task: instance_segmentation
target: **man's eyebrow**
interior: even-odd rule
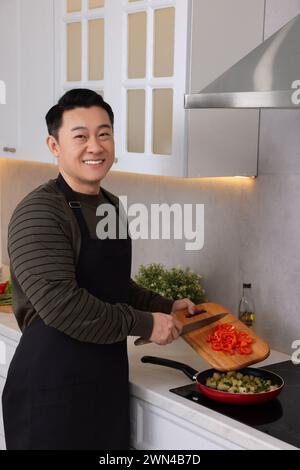
[[[83,126],[78,126],[73,128],[72,127],[71,132],[79,130],[87,130],[89,129]],[[102,124],[97,127],[97,129],[101,129],[106,128],[112,129],[112,126],[109,124]]]

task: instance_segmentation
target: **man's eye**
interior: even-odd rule
[[[107,139],[111,137],[111,133],[107,132],[108,133],[103,133],[99,134],[98,138],[99,137],[101,139]]]

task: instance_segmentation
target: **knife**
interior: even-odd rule
[[[195,330],[202,328],[221,319],[225,317],[228,313],[227,312],[225,313],[220,313],[210,317],[191,323],[184,325],[180,334],[180,336],[184,335]],[[134,343],[137,346],[146,344],[151,343],[151,341],[141,337],[137,339],[136,339]]]

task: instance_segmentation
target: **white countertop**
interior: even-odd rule
[[[187,422],[200,427],[218,436],[223,437],[238,445],[247,449],[296,449],[288,444],[221,414],[169,392],[170,388],[180,387],[189,383],[189,379],[180,371],[152,364],[143,364],[140,359],[145,355],[158,356],[183,362],[194,368],[200,372],[211,367],[181,338],[167,346],[159,346],[152,344],[136,347],[133,343],[135,338],[129,337],[128,342],[128,350],[129,358],[131,391],[132,395],[171,413]],[[1,333],[17,342],[21,335],[15,317],[11,314],[0,314]],[[289,356],[280,352],[272,351],[268,359],[256,365],[260,367],[277,362],[290,360]]]
[[[1,330],[2,334],[3,334],[13,340],[18,341],[19,341],[20,337],[21,337],[21,333],[14,315],[13,314],[1,313],[1,305],[0,308],[0,320]]]

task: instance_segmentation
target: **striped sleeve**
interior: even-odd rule
[[[147,310],[153,312],[157,312],[170,313],[174,302],[174,300],[166,298],[154,292],[139,285],[131,279],[130,283],[129,300],[130,305],[138,309],[143,310]]]
[[[8,248],[11,268],[22,290],[38,314],[46,324],[80,341],[101,344],[118,342],[124,339],[129,335],[140,335],[147,338],[151,336],[153,325],[153,318],[151,313],[134,309],[132,306],[123,303],[111,304],[103,301],[92,295],[84,288],[79,287],[76,278],[76,270],[73,250],[71,240],[66,228],[66,215],[58,203],[46,195],[39,194],[25,199],[18,205],[11,218],[8,230]]]

